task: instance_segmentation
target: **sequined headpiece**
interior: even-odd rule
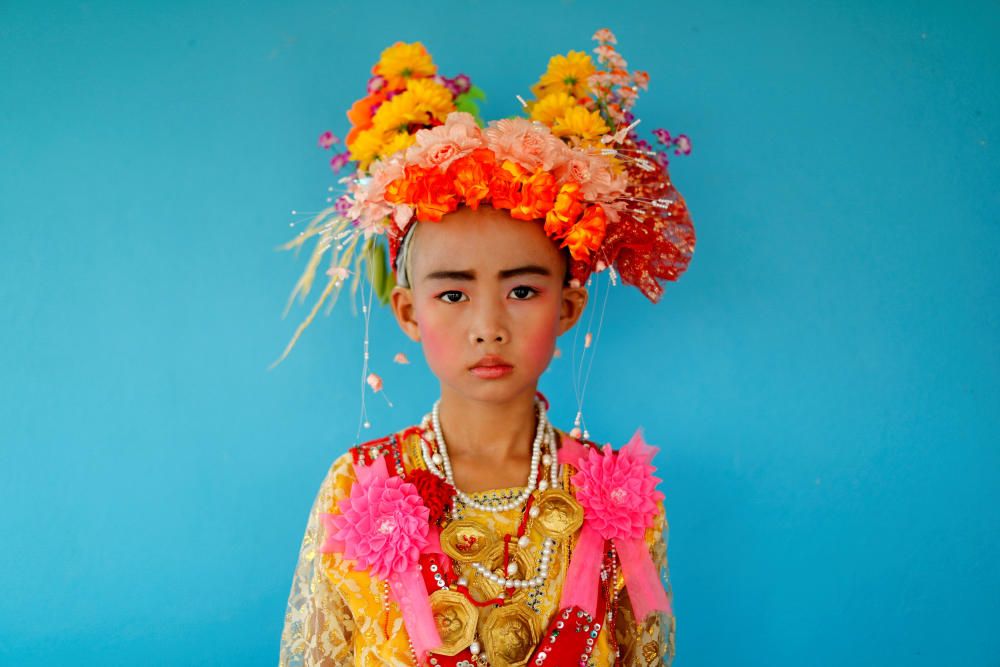
[[[465,75],[442,77],[422,43],[397,43],[384,50],[368,82],[368,93],[346,113],[353,126],[345,139],[346,149],[330,160],[335,172],[352,164],[356,171],[340,181],[347,189],[281,249],[297,249],[316,236],[313,253],[288,302],[305,299],[325,258],[329,281],[277,363],[283,360],[325,301],[331,305],[351,273],[356,291],[361,276],[366,274],[379,301],[386,302],[395,282],[400,245],[414,222],[436,222],[462,205],[475,209],[483,204],[508,211],[513,219],[542,221],[546,235],[569,253],[571,278],[582,284],[595,272],[608,271],[656,302],[664,291],[661,282],[676,280],[687,268],[695,247],[695,234],[685,201],[669,181],[667,153],[686,154],[692,149],[688,137],[654,129],[658,149],[639,137],[631,109],[650,78],[644,71],[629,71],[609,29],[595,32],[597,64],[584,51],[552,56],[546,71],[531,89],[534,97],[527,101],[518,96],[527,115],[482,123],[476,102],[486,97]],[[330,131],[320,135],[319,145],[327,149],[340,142]]]

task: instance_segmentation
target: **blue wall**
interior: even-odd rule
[[[636,107],[647,131],[660,125],[692,135],[695,153],[671,166],[694,214],[699,244],[690,270],[654,308],[632,289],[613,291],[587,397],[592,435],[620,444],[641,423],[659,453],[671,527],[670,554],[677,617],[677,666],[998,665],[1000,601],[998,270],[1000,11],[995,3],[727,3],[698,1],[621,4],[613,17],[606,2],[519,3],[300,2],[296,3],[6,2],[0,9],[0,305],[0,663],[15,665],[274,665],[286,596],[309,504],[330,461],[355,440],[362,326],[345,302],[314,326],[285,364],[267,371],[306,308],[279,316],[304,259],[273,250],[290,235],[288,210],[319,208],[333,179],[315,142],[321,130],[347,131],[343,111],[361,91],[380,49],[397,39],[424,41],[445,73],[466,72],[490,94],[486,116],[510,115],[553,53],[588,48],[594,28],[611,27],[631,65],[651,72],[651,89]],[[437,389],[416,348],[381,311],[373,317],[374,362],[396,407],[372,397],[373,436],[407,425],[429,409]],[[557,424],[569,428],[574,412],[567,354],[542,378]],[[401,349],[415,362],[403,368],[389,361]]]

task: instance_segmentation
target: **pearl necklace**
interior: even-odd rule
[[[495,505],[486,505],[475,500],[456,486],[449,456],[440,423],[439,411],[440,399],[434,404],[430,420],[439,452],[430,457],[425,441],[421,441],[425,461],[431,472],[444,479],[455,488],[455,496],[466,505],[486,512],[503,512],[517,507],[524,503],[535,489],[546,490],[550,482],[546,480],[537,481],[539,464],[544,461],[541,454],[543,441],[547,440],[549,452],[544,458],[550,469],[551,482],[554,487],[558,481],[558,471],[556,466],[554,429],[549,424],[543,402],[536,398],[535,402],[538,415],[538,423],[533,443],[530,469],[528,482],[524,489],[508,502]]]

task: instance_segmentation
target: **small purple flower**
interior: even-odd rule
[[[469,91],[471,87],[471,79],[466,75],[460,74],[452,79],[453,84],[457,87],[458,93],[461,94]]]
[[[669,166],[669,161],[667,152],[663,151],[656,151],[654,155],[654,160],[661,166],[665,168]]]
[[[636,147],[641,150],[646,151],[651,151],[652,147],[650,143],[644,139],[636,139]]]
[[[668,130],[662,128],[654,129],[652,133],[659,143],[665,146],[669,147],[673,144],[672,138]]]
[[[324,149],[329,149],[334,144],[340,142],[339,138],[330,131],[325,131],[319,136],[318,145]]]
[[[343,195],[337,199],[334,205],[336,212],[340,215],[345,217],[350,209],[352,204],[350,197],[347,195]]]
[[[678,155],[682,154],[689,155],[692,149],[692,145],[688,136],[684,134],[680,134],[674,141],[674,145],[676,146],[675,154]]]
[[[460,93],[459,89],[456,83],[451,79],[444,79],[442,84],[449,92],[453,97],[459,95]]]
[[[350,154],[348,150],[334,155],[330,162],[331,169],[336,172],[340,170],[350,162]]]
[[[375,75],[369,79],[367,86],[367,91],[369,94],[373,94],[383,89],[387,81],[380,75]]]

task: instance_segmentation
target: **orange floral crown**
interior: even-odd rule
[[[638,137],[631,108],[650,79],[644,71],[629,71],[609,29],[595,32],[597,64],[584,51],[552,56],[546,71],[531,89],[534,99],[520,100],[529,118],[514,117],[483,123],[476,103],[486,97],[465,75],[442,77],[422,43],[397,43],[384,50],[368,82],[368,95],[354,103],[347,115],[353,125],[345,140],[346,150],[334,155],[330,164],[336,172],[353,163],[355,172],[339,180],[347,188],[281,249],[297,249],[316,236],[314,251],[290,298],[304,300],[328,252],[327,285],[279,360],[283,360],[325,301],[332,307],[342,286],[353,273],[353,293],[363,272],[384,304],[395,283],[397,259],[405,235],[415,222],[436,222],[462,205],[475,209],[484,204],[508,211],[513,219],[542,221],[545,233],[571,255],[571,279],[583,284],[593,272],[609,271],[611,279],[636,286],[654,303],[662,295],[661,281],[675,280],[686,270],[694,251],[696,235],[685,203],[668,176],[668,153],[688,154],[692,148],[688,137],[654,129],[658,148]],[[332,132],[323,132],[318,143],[327,150],[340,141]]]

